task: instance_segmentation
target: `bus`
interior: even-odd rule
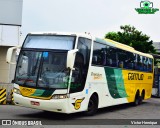
[[[14,103],[17,105],[42,110],[70,114],[68,113],[84,112],[88,115],[92,115],[96,113],[97,109],[100,108],[127,103],[132,103],[138,106],[145,99],[149,99],[151,96],[153,81],[153,57],[154,56],[137,51],[133,48],[123,44],[107,39],[102,39],[94,37],[86,33],[82,34],[78,33],[53,33],[42,32],[34,33],[34,32],[28,34],[21,48],[19,56],[16,65],[16,70],[14,80]],[[13,47],[8,50],[6,60],[8,63],[15,64],[12,60],[12,54],[17,47]]]
[[[159,64],[160,60],[160,55],[156,54],[151,54],[154,58],[155,65],[154,66],[154,81],[152,91],[152,96],[156,97],[160,97],[160,62]]]
[[[156,97],[160,97],[160,66],[156,65],[155,67],[154,65],[154,81],[152,91],[152,96]],[[155,59],[155,58],[154,57],[154,59]]]

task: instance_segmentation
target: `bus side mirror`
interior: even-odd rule
[[[67,60],[66,67],[72,69],[70,70],[74,70],[74,66],[73,68],[74,64],[74,62],[76,53],[78,50],[79,49],[76,49],[68,51],[67,56]]]
[[[13,51],[21,47],[12,47],[8,49],[6,57],[6,62],[10,64],[16,64],[16,62],[12,62],[12,59]]]

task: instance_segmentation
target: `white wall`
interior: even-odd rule
[[[1,82],[4,83],[8,83],[9,81],[9,66],[6,62],[5,59],[6,61],[6,55],[8,48],[9,47],[0,47],[0,84]]]
[[[0,0],[0,84],[3,83],[10,83],[14,76],[15,70],[15,65],[11,65],[6,63],[6,54],[9,47],[14,46],[21,45],[20,42],[20,27],[22,23],[22,10],[23,0]],[[15,56],[14,54],[13,56]]]
[[[15,72],[15,67],[16,65],[7,64],[6,61],[6,54],[9,47],[5,46],[0,46],[0,86],[2,82],[3,83],[9,83],[13,80]],[[13,60],[15,60],[15,51],[13,55]]]
[[[12,26],[4,25],[0,25],[0,86],[2,82],[3,83],[9,83],[13,80],[15,71],[15,65],[11,65],[6,63],[6,54],[9,47],[20,45],[19,41],[20,39],[20,26]],[[15,56],[14,54],[13,56]]]
[[[20,39],[19,40],[20,36],[20,27],[18,26],[12,26],[4,25],[0,25],[0,46],[15,46],[19,45],[19,41]]]

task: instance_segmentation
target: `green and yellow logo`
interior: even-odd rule
[[[153,8],[153,2],[147,1],[141,1],[140,4],[140,8],[135,8],[135,9],[138,13],[139,14],[156,14],[154,13],[160,10],[157,8]]]
[[[81,106],[81,104],[84,99],[85,98],[81,99],[77,99],[74,104],[73,102],[72,104],[73,104],[75,109],[78,110]]]

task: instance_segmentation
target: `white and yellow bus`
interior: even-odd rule
[[[133,103],[137,105],[141,103],[143,99],[147,99],[151,97],[153,81],[153,59],[152,55],[147,54],[136,51],[134,48],[118,43],[108,39],[101,39],[92,37],[90,34],[64,33],[29,33],[26,38],[21,48],[17,63],[14,81],[14,102],[16,105],[49,111],[64,113],[72,113],[85,111],[89,115],[93,115],[97,110],[99,108],[127,103]],[[17,48],[13,47],[8,50],[7,57],[7,62],[11,64],[12,52]]]

